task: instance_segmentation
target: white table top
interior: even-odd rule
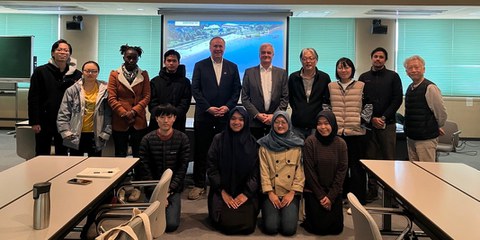
[[[0,196],[0,209],[2,208],[16,199],[32,191],[34,183],[49,181],[65,171],[86,159],[86,157],[47,156],[39,156],[17,165],[1,172],[0,173],[0,189],[4,190]]]
[[[461,191],[470,196],[480,202],[480,171],[465,164],[459,163],[450,163],[428,162],[412,162],[415,164],[434,175],[441,179],[450,184]]]
[[[51,201],[51,209],[50,224],[48,228],[41,230],[33,230],[33,198],[32,194],[28,194],[2,209],[0,209],[0,239],[51,239],[60,237],[62,233],[66,232],[85,216],[88,212],[89,208],[116,184],[122,177],[138,160],[138,158],[89,158],[53,179],[52,182],[50,195]],[[88,167],[102,167],[106,168],[119,167],[120,173],[111,178],[92,178],[93,182],[88,185],[76,185],[67,183],[68,179],[75,178],[77,173]]]
[[[362,163],[384,183],[401,199],[407,204],[407,210],[414,214],[418,222],[423,218],[427,218],[425,222],[420,222],[430,231],[443,237],[455,239],[471,239],[475,236],[480,236],[480,203],[457,189],[416,165],[408,161],[361,160]]]

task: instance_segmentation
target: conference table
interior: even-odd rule
[[[449,178],[443,179],[412,162],[408,161],[374,160],[360,160],[368,172],[372,173],[383,187],[394,194],[411,217],[413,221],[433,239],[474,239],[480,237],[480,202],[459,189],[448,182]],[[464,187],[460,182],[454,182],[458,186]],[[479,181],[478,177],[469,181]]]
[[[480,201],[480,171],[465,164],[459,163],[451,163],[429,162],[411,162],[425,170],[436,176],[444,181],[478,201]]]
[[[0,188],[4,190],[0,196],[0,210],[17,199],[32,191],[33,185],[38,182],[42,182],[49,181],[71,168],[84,161],[88,157],[77,157],[55,156],[38,156],[1,172],[0,173]]]
[[[33,230],[33,194],[26,194],[12,202],[0,210],[0,239],[61,239],[74,227],[121,181],[125,175],[137,162],[139,158],[112,158],[90,157],[61,173],[50,180],[51,184],[50,196],[51,202],[50,222],[49,227],[41,230]],[[108,178],[86,178],[92,180],[92,183],[87,185],[79,185],[66,183],[70,179],[75,178],[77,174],[87,168],[118,168],[119,172],[115,176]],[[41,172],[43,168],[36,170],[32,168],[32,172]]]

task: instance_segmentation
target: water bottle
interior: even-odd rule
[[[33,185],[34,210],[33,219],[33,227],[38,230],[46,228],[49,226],[50,212],[50,192],[51,182],[41,182]]]

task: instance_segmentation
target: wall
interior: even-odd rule
[[[356,57],[355,62],[357,69],[358,75],[370,68],[370,53],[373,48],[380,46],[386,48],[389,53],[389,59],[386,66],[390,69],[394,69],[395,51],[395,20],[382,19],[382,24],[388,25],[388,31],[386,35],[375,34],[371,34],[372,19],[356,19]],[[77,59],[80,68],[83,63],[88,60],[96,60],[98,49],[97,43],[98,35],[98,16],[84,15],[84,30],[80,31],[65,30],[65,22],[71,20],[73,16],[62,16],[61,21],[61,36],[71,43],[74,50],[73,57]],[[454,98],[449,97],[444,99],[449,117],[449,119],[457,122],[462,132],[461,136],[471,138],[480,138],[480,128],[478,124],[480,109],[480,98],[468,98],[471,102],[471,106],[467,106],[467,98],[462,97]],[[195,107],[191,106],[188,116],[193,117]],[[403,104],[398,112],[404,113]]]
[[[81,69],[83,63],[90,60],[97,61],[98,57],[98,16],[88,15],[83,15],[83,30],[66,30],[66,21],[72,21],[73,17],[72,15],[62,15],[60,22],[60,37],[68,41],[72,45],[73,51],[72,57],[78,60],[77,61],[78,69]]]

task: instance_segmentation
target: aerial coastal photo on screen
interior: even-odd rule
[[[167,49],[174,49],[180,52],[182,57],[181,63],[186,65],[187,71],[187,77],[191,79],[195,62],[210,56],[209,47],[209,42],[212,37],[217,36],[221,36],[226,42],[225,58],[237,64],[242,77],[245,69],[258,64],[258,47],[265,42],[269,42],[275,47],[275,56],[273,65],[283,67],[285,67],[285,23],[281,21],[172,21],[167,22],[166,37]]]

